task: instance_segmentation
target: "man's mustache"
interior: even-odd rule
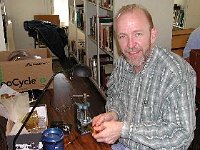
[[[142,50],[139,48],[129,48],[125,50],[128,52],[138,52]]]

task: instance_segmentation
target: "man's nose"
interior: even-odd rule
[[[130,48],[134,48],[136,44],[136,42],[134,38],[133,37],[129,37],[128,40],[128,47]]]

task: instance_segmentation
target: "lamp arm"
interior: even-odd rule
[[[55,76],[60,73],[63,73],[63,71],[59,71],[59,72],[54,73],[49,80],[48,83],[47,83],[42,91],[42,92],[36,101],[31,110],[28,114],[28,116],[27,116],[19,130],[15,136],[13,140],[13,150],[16,150],[16,145],[15,147],[17,139],[25,126],[28,121],[33,113],[35,109],[41,101],[47,90],[54,79]]]

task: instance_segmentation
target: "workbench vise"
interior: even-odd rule
[[[77,129],[78,129],[81,135],[86,134],[91,132],[91,125],[92,119],[89,113],[88,108],[90,107],[90,103],[87,100],[87,98],[90,96],[85,93],[81,94],[83,95],[73,95],[74,99],[75,97],[78,98],[82,98],[82,101],[80,102],[75,102],[75,120],[77,125]]]

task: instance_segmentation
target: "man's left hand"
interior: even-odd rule
[[[96,142],[103,142],[108,144],[112,144],[116,142],[119,138],[121,134],[121,129],[122,131],[123,123],[121,122],[115,121],[111,121],[109,122],[105,122],[100,125],[103,127],[100,127],[104,129],[103,130],[96,134],[91,135],[98,141]],[[95,127],[94,128],[95,130]],[[98,129],[97,130],[98,132]]]

